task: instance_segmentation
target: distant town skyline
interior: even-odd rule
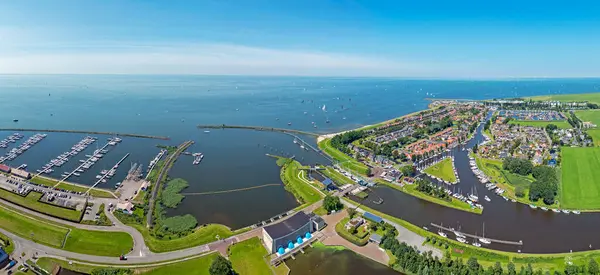
[[[0,74],[186,74],[404,77],[433,78],[479,78],[600,77],[600,36],[596,34],[600,27],[597,13],[600,4],[593,2],[559,3],[535,1],[504,1],[496,3],[479,2],[413,1],[336,1],[318,0],[296,1],[67,1],[24,1],[0,2]]]

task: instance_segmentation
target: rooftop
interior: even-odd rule
[[[306,224],[310,221],[310,217],[306,214],[301,211],[291,217],[281,222],[271,225],[264,227],[264,229],[273,239],[277,239],[286,236],[295,231]]]

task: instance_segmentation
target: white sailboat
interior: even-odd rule
[[[472,193],[468,196],[470,200],[474,202],[478,202],[478,198],[479,199],[477,195],[476,188],[477,187],[474,187],[474,191],[472,191]]]
[[[323,105],[322,107],[322,111],[325,111],[326,113],[326,105]]]
[[[485,238],[485,223],[483,223],[483,233],[482,238],[479,238],[479,241],[482,243],[487,244],[491,244],[491,241],[489,239]]]

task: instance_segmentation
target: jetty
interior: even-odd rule
[[[94,188],[101,182],[111,173],[109,172],[115,171],[118,167],[130,154],[131,153],[128,153],[123,157],[106,173],[97,181],[85,192],[85,195],[89,194],[90,191]]]
[[[138,134],[125,133],[109,132],[95,131],[75,130],[71,130],[49,129],[43,129],[21,128],[0,128],[0,131],[7,131],[30,132],[48,132],[71,133],[92,134],[105,135],[118,136],[127,137],[144,138],[151,139],[170,140],[170,137],[157,136]]]
[[[242,129],[262,131],[269,131],[287,133],[306,135],[316,137],[320,134],[305,131],[290,129],[272,127],[260,126],[252,126],[234,125],[230,125],[222,124],[220,125],[197,125],[197,128],[202,129]]]
[[[451,228],[449,228],[439,225],[432,223],[431,224],[432,226],[442,230],[445,230],[451,232],[458,232],[464,235],[465,236],[478,239],[483,238],[487,239],[494,243],[498,243],[511,245],[515,245],[519,246],[523,245],[523,242],[521,241],[516,242],[516,241],[501,240],[489,238],[490,237],[479,236],[462,232],[457,231]]]

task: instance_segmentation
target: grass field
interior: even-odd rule
[[[561,202],[563,207],[571,209],[590,210],[595,210],[600,209],[600,183],[598,180],[600,177],[600,148],[595,147],[582,148],[562,147],[562,165]]]
[[[600,110],[578,110],[574,112],[578,118],[585,122],[591,122],[597,125],[600,125]]]
[[[35,242],[53,247],[61,247],[63,241],[68,231],[68,227],[59,227],[50,223],[44,223],[37,219],[31,218],[28,216],[22,215],[8,208],[0,207],[0,227],[21,237],[35,241]]]
[[[30,180],[31,182],[47,186],[54,187],[58,182],[58,180],[43,176],[38,176]],[[86,192],[89,188],[63,182],[57,187],[59,188],[71,191],[80,192]],[[101,189],[95,188],[90,191],[90,195],[97,197],[111,198],[115,197],[109,192]]]
[[[454,173],[452,160],[450,158],[446,158],[440,162],[425,169],[424,172],[432,176],[438,177],[439,178],[445,181],[454,182],[456,181],[456,177]]]
[[[15,193],[8,191],[4,189],[0,188],[0,198],[29,209],[42,213],[55,217],[75,222],[79,222],[81,218],[82,211],[78,211],[64,208],[44,203],[38,201],[43,194],[35,192],[30,192],[25,198]]]
[[[594,144],[594,146],[600,146],[600,128],[598,129],[592,129],[585,131],[592,137]]]
[[[15,247],[13,241],[7,236],[1,233],[0,234],[0,248],[1,246],[6,253],[11,254]]]
[[[531,99],[536,100],[548,100],[565,102],[582,101],[588,101],[592,103],[600,104],[600,93],[586,93],[584,94],[571,94],[551,95],[547,95],[541,96],[531,97]]]
[[[133,240],[129,234],[122,232],[107,232],[84,230],[68,226],[55,223],[41,218],[29,216],[6,207],[0,207],[0,227],[21,237],[42,244],[52,247],[59,248],[69,251],[78,253],[103,256],[118,256],[125,251],[129,251],[133,244]],[[63,243],[68,234],[68,237],[63,248]]]
[[[192,247],[212,242],[216,240],[217,235],[222,239],[247,231],[249,229],[244,229],[232,231],[227,227],[219,224],[210,224],[200,228],[195,229],[193,233],[184,237],[170,240],[162,240],[154,238],[149,232],[145,226],[137,224],[127,224],[135,228],[142,233],[146,244],[152,252],[160,253],[183,249]]]
[[[179,262],[175,263],[149,267],[141,267],[133,268],[134,274],[153,275],[186,274],[195,275],[210,275],[209,268],[213,260],[217,257],[218,253],[212,253],[207,255]],[[52,271],[56,265],[78,272],[89,274],[95,269],[104,268],[102,267],[76,263],[69,264],[67,261],[51,258],[39,258],[36,263],[37,265],[47,271]],[[107,266],[105,267],[123,268],[127,268],[117,265],[115,266]]]
[[[326,139],[318,143],[319,149],[323,150],[326,154],[330,156],[339,162],[339,165],[362,175],[366,175],[369,168],[365,164],[361,163],[355,159],[341,152],[335,148],[331,144],[331,139]]]
[[[479,208],[473,208],[467,203],[459,200],[455,198],[452,198],[452,201],[448,201],[433,197],[423,193],[416,190],[416,184],[409,185],[405,185],[403,188],[396,184],[391,183],[377,178],[376,182],[379,184],[385,185],[413,196],[424,200],[444,206],[477,214],[481,214],[483,210]]]
[[[572,128],[570,124],[566,121],[565,120],[551,121],[541,121],[521,120],[512,120],[508,123],[511,124],[520,125],[525,126],[540,127],[545,127],[549,124],[553,124],[562,129],[567,129]]]
[[[320,200],[322,197],[321,193],[314,189],[307,180],[303,178],[303,174],[299,168],[301,167],[300,163],[296,161],[292,161],[281,168],[281,174],[280,172],[281,179],[285,186],[286,190],[294,195],[301,203],[300,208],[304,207]]]
[[[68,236],[64,248],[64,250],[93,255],[106,256],[117,256],[128,253],[133,246],[133,239],[128,233],[122,232],[113,232],[93,231],[73,229]]]
[[[235,271],[242,275],[254,275],[271,274],[272,272],[266,261],[267,251],[262,244],[259,238],[255,237],[235,244],[230,247],[228,252],[229,258]]]
[[[335,229],[338,234],[343,238],[352,243],[359,246],[363,246],[367,244],[369,239],[369,234],[366,234],[363,238],[359,238],[359,237],[347,231],[344,225],[350,220],[349,217],[345,217],[339,222],[335,225]]]

